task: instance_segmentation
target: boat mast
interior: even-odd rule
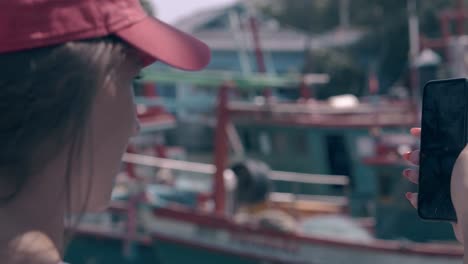
[[[252,73],[249,56],[248,55],[245,41],[243,41],[244,37],[243,36],[244,33],[242,29],[241,20],[238,13],[235,11],[231,11],[229,14],[229,21],[230,29],[237,44],[238,55],[240,63],[242,73],[246,76]]]
[[[339,12],[340,22],[340,28],[343,29],[348,29],[350,26],[350,0],[340,0]]]
[[[251,30],[255,53],[257,65],[257,71],[262,74],[265,74],[267,71],[263,52],[260,38],[259,25],[256,15],[255,7],[251,5],[254,5],[252,4],[248,4],[249,22],[250,28]],[[272,93],[271,89],[265,89],[264,91],[264,95],[267,99],[271,97]]]
[[[222,84],[218,97],[217,116],[215,135],[215,151],[214,162],[216,169],[214,181],[214,190],[215,212],[216,215],[221,217],[225,216],[226,212],[225,208],[226,202],[226,195],[224,179],[224,174],[228,160],[228,140],[227,129],[229,116],[228,103],[229,84]]]
[[[419,36],[419,19],[417,13],[417,4],[416,0],[407,0],[408,18],[409,35],[410,45],[410,76],[411,80],[410,84],[412,97],[414,101],[413,102],[415,107],[418,105],[419,91],[418,87],[419,85],[418,71],[416,63],[417,58],[419,54],[420,45]]]

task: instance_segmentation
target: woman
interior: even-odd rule
[[[468,146],[461,153],[456,161],[452,172],[451,185],[451,192],[452,200],[457,216],[457,223],[452,223],[454,233],[458,241],[465,245],[464,264],[468,264],[468,248],[464,241],[468,239],[468,206],[466,206],[468,195]],[[411,182],[418,184],[419,171],[416,169],[407,169],[403,171],[403,175]],[[419,150],[416,150],[404,155],[404,158],[415,165],[419,165]],[[413,206],[417,209],[418,193],[407,193],[406,197]],[[419,138],[421,134],[421,128],[411,128],[411,134]]]
[[[160,61],[183,70],[199,70],[209,63],[210,55],[208,47],[199,41],[153,18],[148,17],[137,0],[1,0],[0,5],[0,222],[0,263],[15,264],[56,264],[60,262],[64,249],[64,216],[107,208],[113,181],[129,138],[139,131],[134,108],[131,81],[143,66]]]

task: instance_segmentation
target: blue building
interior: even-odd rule
[[[317,50],[346,46],[359,40],[362,35],[361,31],[351,30],[342,30],[338,29],[321,35],[311,35],[292,28],[280,25],[274,18],[263,15],[250,1],[241,1],[234,4],[220,8],[203,10],[182,19],[175,23],[176,27],[195,36],[209,45],[212,51],[212,60],[206,70],[231,71],[247,74],[258,71],[255,53],[255,47],[250,22],[250,17],[255,16],[258,30],[258,34],[266,68],[268,74],[300,73],[304,67],[307,53]],[[181,84],[175,90],[173,86],[163,85],[157,85],[160,96],[172,98],[181,101],[188,100],[201,101],[205,98],[214,98],[216,91],[203,89],[203,87],[195,87],[185,84]],[[201,113],[195,111],[178,108],[172,111],[182,120]],[[157,64],[152,66],[159,69],[165,69],[165,65]],[[187,142],[181,145],[194,144],[193,142]],[[194,128],[185,127],[184,131]],[[206,129],[201,134],[207,135]],[[213,109],[207,111],[213,113]]]
[[[205,10],[177,21],[176,26],[204,41],[211,47],[213,54],[213,60],[207,69],[216,70],[227,70],[243,72],[257,71],[254,49],[253,37],[249,22],[249,18],[253,15],[256,17],[261,47],[264,54],[267,72],[271,74],[294,72],[300,72],[304,64],[306,52],[311,51],[349,45],[361,37],[361,32],[352,30],[337,30],[321,35],[309,35],[298,30],[280,25],[275,19],[263,15],[245,2],[241,1],[235,4],[222,8],[210,10]]]

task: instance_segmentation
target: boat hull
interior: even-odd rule
[[[221,252],[183,244],[175,242],[164,241],[160,240],[155,242],[155,246],[157,250],[157,254],[161,264],[176,264],[192,263],[215,264],[255,264],[266,263],[260,259],[248,258],[226,252]]]
[[[204,219],[196,217],[188,217],[166,214],[167,212],[155,217],[148,226],[153,238],[161,263],[166,264],[176,264],[193,262],[200,263],[289,263],[320,264],[347,264],[352,263],[371,264],[449,264],[462,263],[462,249],[457,246],[422,244],[416,244],[406,245],[399,242],[377,240],[370,242],[358,242],[344,241],[339,238],[333,239],[327,239],[308,237],[302,237],[292,234],[281,234],[259,231],[224,222],[219,219]]]
[[[214,248],[205,248],[195,245],[191,245],[179,242],[160,241],[155,243],[161,264],[175,264],[192,263],[215,264],[223,263],[224,264],[266,264],[293,263],[316,264],[348,264],[352,263],[369,264],[396,264],[462,264],[461,258],[426,257],[418,256],[408,256],[393,254],[380,254],[351,251],[332,248],[311,248],[309,254],[311,259],[302,261],[296,260],[274,260],[276,259],[240,255],[235,253]]]
[[[133,245],[131,255],[126,256],[123,251],[124,241],[119,239],[108,239],[98,235],[88,234],[77,234],[77,236],[73,239],[68,247],[65,257],[65,261],[68,263],[74,263],[113,264],[160,264],[156,251],[151,246],[137,244]]]

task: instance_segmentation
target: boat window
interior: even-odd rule
[[[274,135],[273,140],[273,151],[276,153],[286,153],[288,150],[288,137],[289,135],[283,131],[277,131],[272,135]]]
[[[272,151],[271,141],[271,137],[270,136],[267,132],[263,131],[259,133],[259,142],[260,152],[264,155],[270,155]]]
[[[134,83],[133,86],[135,96],[143,96],[143,85],[140,83]]]
[[[156,88],[157,93],[160,97],[167,98],[176,98],[176,90],[174,86],[175,85],[171,85],[159,84],[158,85]]]
[[[309,147],[308,143],[307,132],[305,131],[297,131],[291,139],[293,141],[294,151],[295,153],[293,154],[305,155],[309,154],[308,151],[308,147]]]
[[[252,133],[248,130],[247,129],[242,132],[242,139],[243,145],[246,151],[253,151],[254,149],[252,135]]]
[[[383,201],[387,201],[392,199],[392,193],[394,185],[394,180],[395,176],[390,173],[382,170],[380,170],[378,174],[379,183],[378,184],[378,190],[379,198]]]
[[[351,159],[344,135],[326,135],[326,141],[328,153],[328,162],[330,169],[330,173],[336,175],[340,175],[351,176]],[[353,183],[351,178],[351,185]]]
[[[367,157],[371,157],[375,155],[375,142],[373,138],[369,136],[361,136],[363,137],[359,137],[356,141],[356,153],[360,158]]]

